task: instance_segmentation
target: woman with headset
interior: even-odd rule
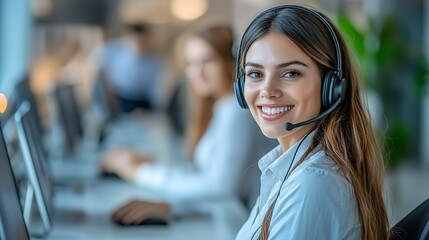
[[[351,60],[345,41],[330,20],[317,11],[304,7],[293,5],[284,5],[267,10],[255,18],[243,35],[237,59],[237,77],[234,87],[240,106],[249,109],[264,134],[268,137],[277,139],[280,145],[262,158],[258,163],[262,173],[260,195],[247,221],[237,235],[238,239],[387,239],[389,230],[387,214],[382,194],[383,164],[382,154],[369,120],[367,109],[362,98],[362,90],[360,80]]]
[[[252,205],[257,196],[257,192],[252,202],[250,192],[244,192],[239,188],[243,187],[243,177],[250,173],[249,168],[254,169],[254,173],[259,175],[255,163],[263,154],[271,150],[278,143],[265,137],[257,127],[249,112],[240,109],[236,102],[233,91],[234,71],[234,60],[232,52],[233,39],[232,32],[229,27],[221,26],[214,26],[209,28],[196,30],[188,34],[184,43],[183,55],[186,62],[186,75],[189,85],[188,91],[189,99],[188,127],[186,137],[193,156],[190,169],[158,163],[149,160],[143,154],[129,150],[115,149],[107,153],[102,162],[103,171],[116,173],[122,178],[138,184],[146,189],[150,189],[165,198],[165,203],[153,203],[145,201],[133,201],[118,209],[112,216],[114,220],[124,224],[139,224],[148,219],[159,218],[168,220],[173,216],[181,215],[195,210],[196,203],[201,200],[216,199],[224,197],[241,196],[243,201],[250,200]]]

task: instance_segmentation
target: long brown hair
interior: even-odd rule
[[[228,91],[232,91],[234,62],[232,53],[233,39],[233,35],[230,27],[226,26],[211,26],[213,27],[199,29],[189,32],[185,39],[188,39],[194,37],[200,38],[208,43],[215,51],[225,65],[223,69],[225,70],[225,78],[222,83]],[[213,106],[217,99],[213,97],[202,98],[190,87],[188,87],[188,92],[189,112],[186,131],[186,137],[187,143],[190,149],[190,153],[193,153],[197,144],[206,131],[212,116]]]
[[[320,13],[332,27],[338,39],[340,49],[342,53],[342,70],[348,84],[345,98],[340,106],[329,115],[316,124],[315,134],[309,148],[292,170],[293,171],[318,145],[322,146],[327,155],[335,162],[344,176],[352,185],[355,197],[361,228],[361,238],[367,240],[387,239],[389,234],[389,227],[385,204],[383,199],[382,192],[384,169],[384,163],[381,150],[370,123],[367,110],[364,106],[363,101],[362,88],[359,77],[352,63],[350,54],[344,40],[337,29],[327,17]],[[328,29],[314,13],[295,8],[289,8],[285,6],[268,11],[257,17],[247,29],[242,41],[240,53],[241,58],[239,72],[243,71],[246,53],[253,42],[270,32],[282,33],[290,39],[317,64],[322,76],[327,70],[336,68],[336,56],[335,47]],[[259,239],[267,240],[269,236],[269,228],[275,202],[270,207],[262,224]]]

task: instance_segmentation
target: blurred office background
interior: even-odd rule
[[[395,223],[429,196],[429,95],[428,66],[429,52],[429,0],[411,0],[406,2],[397,0],[310,0],[303,1],[254,0],[0,0],[0,89],[6,98],[10,95],[15,84],[27,76],[38,103],[40,116],[45,127],[50,126],[52,107],[46,95],[50,87],[58,81],[73,83],[79,104],[86,117],[91,115],[91,90],[94,72],[94,52],[106,41],[122,34],[124,21],[143,21],[153,24],[155,43],[158,51],[168,59],[167,94],[171,93],[182,71],[175,59],[176,43],[181,33],[190,27],[209,25],[215,23],[227,23],[233,26],[237,41],[253,17],[263,9],[285,3],[296,3],[312,6],[328,14],[346,35],[365,80],[372,119],[385,145],[388,166],[386,194],[389,200],[391,223]],[[5,100],[1,96],[2,108],[4,112]]]

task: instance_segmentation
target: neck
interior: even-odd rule
[[[294,130],[292,130],[292,133],[286,136],[281,137],[277,139],[280,144],[282,148],[283,152],[285,152],[293,145],[297,142],[301,140],[304,136],[312,130],[314,126],[314,124],[310,124],[312,125],[309,125],[298,128]]]

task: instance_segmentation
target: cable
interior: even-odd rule
[[[281,191],[282,187],[286,180],[288,176],[295,159],[297,153],[300,147],[303,142],[309,135],[314,129],[310,131],[301,139],[301,140],[296,149],[292,158],[292,160],[285,175],[284,179],[283,179],[279,189],[275,198],[273,202],[274,205],[273,206],[274,208],[275,203],[276,203]],[[251,239],[253,239],[256,233],[261,229],[262,225],[258,227],[252,236]],[[257,217],[259,214],[259,205],[258,208],[254,221],[255,221]]]

